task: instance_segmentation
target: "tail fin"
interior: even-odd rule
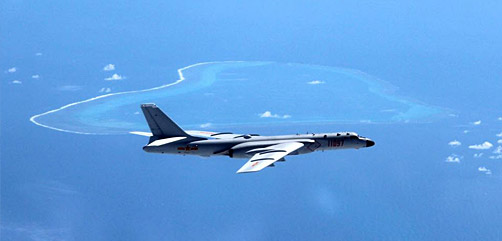
[[[174,122],[166,115],[154,104],[142,104],[141,108],[143,112],[150,129],[153,135],[153,139],[158,139],[172,137],[192,137],[188,134],[180,127]]]

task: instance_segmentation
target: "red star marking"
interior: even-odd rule
[[[259,162],[256,162],[252,164],[252,167],[256,166]]]

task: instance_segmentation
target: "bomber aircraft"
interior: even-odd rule
[[[268,167],[273,167],[275,162],[285,161],[284,157],[288,155],[294,155],[305,154],[321,150],[358,149],[375,145],[375,142],[368,138],[360,136],[354,132],[286,135],[274,136],[262,136],[255,134],[235,134],[228,132],[186,131],[181,128],[166,115],[154,104],[142,104],[141,108],[152,133],[142,132],[130,132],[132,133],[146,136],[150,136],[148,144],[142,148],[144,151],[152,153],[190,155],[196,155],[206,157],[217,155],[224,156],[228,156],[232,158],[251,158],[236,173],[243,173],[256,172]]]

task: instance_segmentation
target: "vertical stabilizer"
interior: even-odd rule
[[[141,108],[151,131],[153,135],[154,139],[166,138],[171,137],[192,137],[188,134],[180,127],[166,115],[162,111],[161,109],[154,104],[142,104]]]

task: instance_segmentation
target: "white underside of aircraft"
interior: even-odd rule
[[[146,132],[140,132],[136,131],[130,133],[150,137],[149,143],[143,147],[144,151],[153,153],[170,154],[207,156],[220,155],[228,156],[232,158],[249,158],[248,162],[239,169],[236,173],[243,173],[256,172],[268,167],[274,166],[274,163],[278,161],[285,161],[284,156],[291,155],[305,154],[321,150],[356,149],[373,146],[375,142],[365,137],[360,136],[353,132],[285,135],[279,136],[260,136],[256,134],[236,134],[225,132],[221,133],[204,131],[185,131],[175,123],[154,104],[142,104],[141,107],[152,133]]]

